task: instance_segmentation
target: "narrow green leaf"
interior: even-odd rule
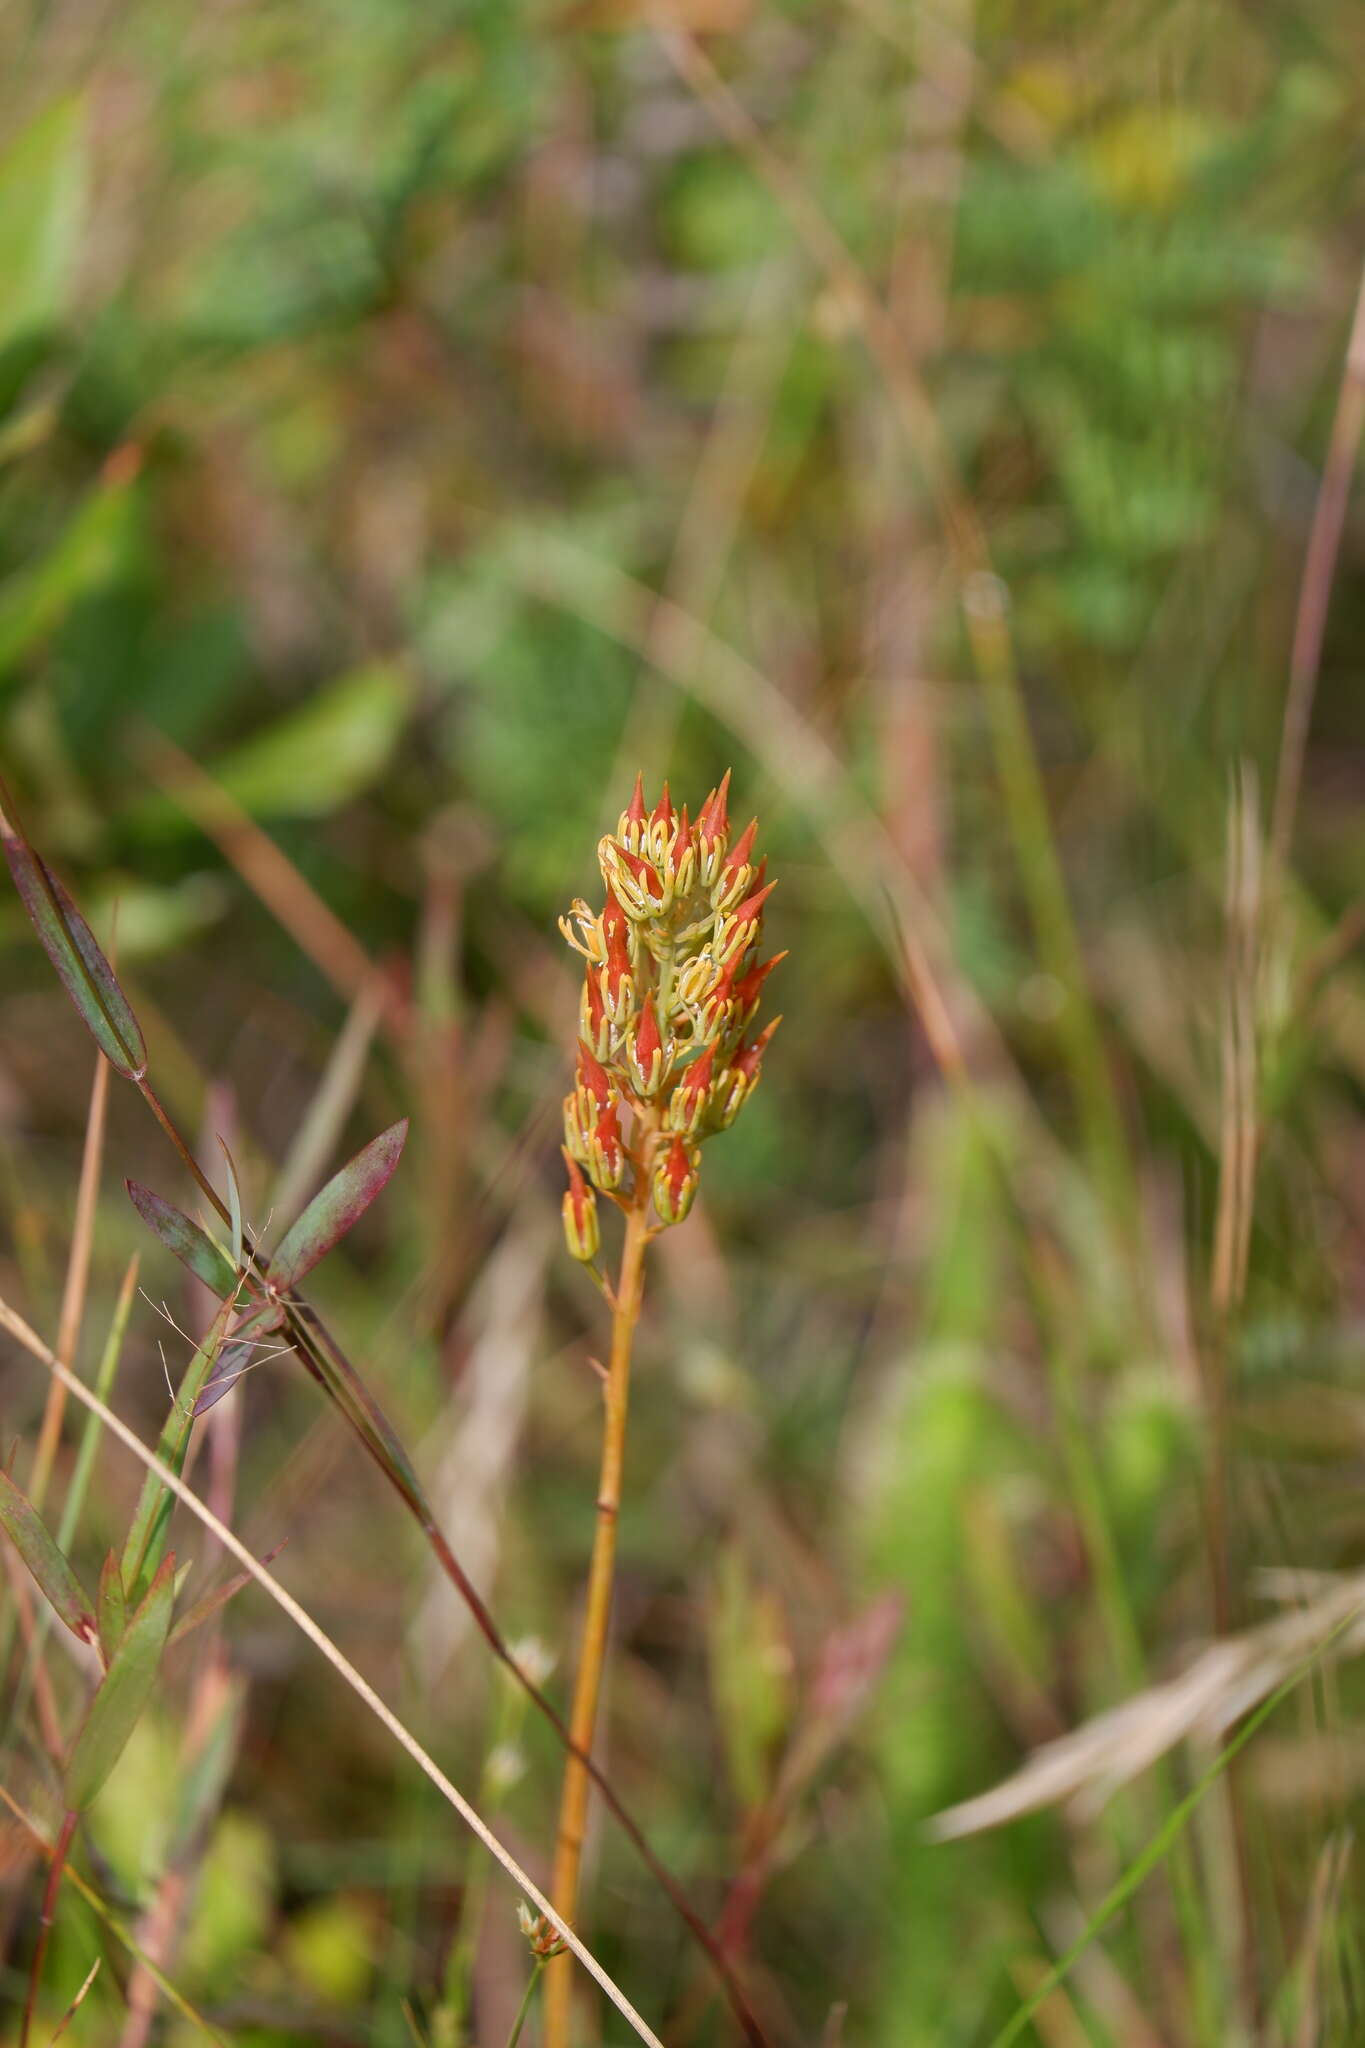
[[[176,1644],[210,1620],[253,1580],[253,1574],[246,1570],[234,1575],[202,1597],[176,1622],[170,1637],[171,1644]],[[268,1567],[285,1547],[286,1537],[260,1560]]]
[[[125,1631],[126,1619],[126,1600],[117,1558],[112,1548],[107,1553],[101,1570],[97,1598],[97,1613],[99,1640],[106,1669],[116,1653]]]
[[[239,1284],[238,1269],[222,1246],[183,1212],[143,1185],[125,1179],[125,1189],[142,1219],[167,1248],[206,1286],[222,1300],[233,1296]]]
[[[141,1599],[163,1553],[175,1497],[152,1472],[147,1473],[120,1561],[123,1583],[130,1602]],[[158,1456],[178,1475],[182,1468],[196,1404],[218,1358],[233,1311],[231,1304],[224,1302],[202,1344],[191,1359],[157,1445]]]
[[[6,1473],[0,1471],[0,1521],[50,1606],[76,1637],[85,1642],[94,1641],[95,1623],[90,1604],[67,1559],[35,1509]]]
[[[72,1748],[65,1779],[65,1802],[69,1809],[84,1810],[96,1796],[121,1754],[152,1692],[170,1627],[174,1593],[174,1555],[168,1554],[142,1603],[127,1624],[123,1638],[96,1693]]]
[[[356,1223],[390,1179],[401,1156],[409,1125],[404,1118],[369,1143],[316,1195],[283,1239],[271,1262],[270,1277],[277,1287],[294,1287]]]
[[[243,1260],[243,1223],[239,1181],[231,1151],[220,1135],[217,1140],[223,1154],[227,1178],[231,1241],[231,1255],[234,1267],[240,1270]]]
[[[111,584],[130,557],[137,530],[140,496],[132,476],[121,475],[99,484],[72,515],[58,540],[35,559],[7,577],[0,587],[0,670],[17,679],[22,661],[48,639],[83,598]]]
[[[195,1403],[192,1419],[198,1419],[209,1412],[228,1393],[239,1378],[256,1362],[260,1341],[281,1330],[285,1313],[280,1307],[268,1307],[243,1320],[234,1332],[233,1339],[224,1345]]]
[[[0,273],[6,282],[0,311],[0,348],[23,334],[52,326],[63,313],[79,244],[87,180],[87,109],[84,97],[72,96],[53,101],[14,135],[0,160]]]
[[[411,677],[396,664],[379,662],[358,669],[311,693],[301,706],[207,766],[212,780],[254,816],[319,817],[330,814],[369,786],[381,772],[411,712],[415,694]],[[143,832],[170,835],[193,830],[191,822],[173,801],[157,793],[137,801],[131,815]]]
[[[74,1004],[110,1064],[126,1078],[139,1079],[146,1072],[147,1056],[141,1031],[105,955],[62,884],[31,847],[3,808],[6,793],[0,784],[0,836],[15,885],[38,936]]]

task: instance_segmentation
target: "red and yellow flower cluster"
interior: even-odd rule
[[[763,1053],[780,1019],[750,1037],[765,981],[784,954],[759,964],[764,905],[774,885],[765,881],[766,862],[753,865],[756,820],[731,843],[727,775],[694,820],[673,810],[666,785],[655,809],[647,811],[640,778],[614,835],[602,839],[598,851],[607,896],[600,916],[579,899],[559,925],[567,940],[586,959],[575,1086],[564,1102],[565,1156],[570,1178],[563,1206],[566,1237],[573,1256],[590,1262],[600,1246],[595,1194],[641,1200],[646,1183],[661,1226],[683,1220],[696,1192],[701,1142],[731,1124],[758,1081]]]

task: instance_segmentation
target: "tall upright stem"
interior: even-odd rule
[[[591,1751],[604,1669],[613,1587],[633,1345],[642,1300],[644,1255],[648,1241],[649,1159],[656,1133],[654,1121],[644,1126],[634,1194],[627,1209],[624,1245],[614,1300],[610,1357],[605,1389],[603,1435],[595,1530],[588,1582],[583,1633],[569,1731],[577,1752]],[[576,1908],[590,1781],[579,1754],[566,1757],[559,1816],[551,1898],[559,1914],[572,1923]],[[572,1973],[561,1967],[550,1969],[546,1981],[546,2048],[569,2048]]]

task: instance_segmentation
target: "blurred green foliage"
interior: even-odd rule
[[[783,883],[769,911],[784,1021],[759,1097],[714,1156],[702,1210],[658,1257],[630,1450],[607,1757],[623,1791],[709,1914],[756,1874],[750,1981],[776,2039],[890,2048],[989,2043],[1201,1767],[1184,1749],[1101,1809],[939,1846],[926,1820],[1178,1661],[1210,1634],[1208,1375],[1226,1372],[1233,1622],[1263,1615],[1261,1567],[1340,1570],[1360,1562],[1363,986],[1359,975],[1362,525],[1346,521],[1290,870],[1267,876],[1250,1000],[1261,1128],[1247,1287],[1219,1311],[1210,1284],[1227,1131],[1225,845],[1232,769],[1248,762],[1271,811],[1298,578],[1342,375],[1365,218],[1365,32],[1352,8],[1201,0],[933,0],[679,0],[715,76],[708,105],[633,0],[172,7],[20,5],[0,20],[0,753],[35,839],[109,931],[182,1117],[227,1121],[261,1223],[355,1000],[314,909],[284,930],[239,839],[216,844],[155,741],[173,740],[242,808],[411,1005],[404,1033],[364,1024],[322,1169],[402,1112],[415,1120],[404,1170],[318,1292],[410,1439],[507,1627],[540,1633],[566,1686],[591,1519],[600,1305],[555,1249],[556,1126],[574,998],[553,916],[594,882],[594,848],[640,767],[694,803],[729,763]],[[224,1623],[247,1702],[206,1780],[181,1730],[202,1672],[187,1652],[98,1804],[89,1837],[126,1918],[191,1871],[165,1967],[236,2043],[408,2041],[401,1998],[431,2015],[470,1880],[465,1846],[267,1608],[247,1596]],[[1354,1808],[1359,1682],[1349,1666],[1304,1693],[1237,1774],[1242,1880],[1217,1801],[1037,2022],[1038,2041],[1354,2040],[1362,1995],[1358,1870],[1324,1875]],[[290,1535],[290,1581],[469,1786],[488,1781],[489,1676],[391,1506],[328,1433],[301,1373],[274,1363],[243,1388],[236,1514],[259,1549]],[[941,507],[848,298],[811,257],[809,208],[835,230],[890,320],[992,549],[1137,1201],[1121,1214],[1092,1178],[1068,1080],[1067,989],[1038,947]],[[0,899],[0,1292],[48,1331],[60,1299],[90,1059],[15,902]],[[673,2043],[728,2039],[695,1958],[614,1832],[601,1829],[585,1931]],[[126,1171],[178,1195],[166,1153],[116,1097],[83,1357],[90,1364],[137,1227],[117,1185]],[[821,1655],[887,1589],[906,1602],[896,1640],[848,1721],[819,1706]],[[523,1979],[508,1897],[493,1884],[471,1987],[480,2041],[504,2039]],[[548,1853],[557,1759],[532,1732],[497,1795],[528,1856]],[[81,1535],[83,1571],[119,1533],[135,1477],[106,1449]],[[51,1966],[52,2025],[90,1964],[97,1923],[68,1898]],[[150,1310],[119,1390],[152,1436],[165,1406]],[[44,1760],[12,1729],[0,1779],[46,1813]],[[915,990],[927,959],[971,1083],[960,1087]],[[203,1789],[194,1842],[176,1848],[165,1783],[178,1768]],[[42,1389],[6,1355],[6,1422],[36,1430]],[[12,1995],[35,1878],[25,1863],[6,1894]],[[793,183],[716,124],[728,90]],[[117,2039],[117,1971],[90,1993],[90,2039]],[[146,1245],[148,1293],[194,1313]]]

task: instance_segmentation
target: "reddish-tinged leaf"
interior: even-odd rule
[[[209,1412],[230,1391],[236,1382],[258,1359],[258,1342],[282,1329],[284,1317],[282,1308],[272,1308],[261,1312],[240,1324],[231,1341],[224,1345],[195,1403],[193,1417],[197,1419]]]
[[[173,1205],[141,1184],[126,1179],[125,1187],[138,1213],[168,1249],[187,1266],[192,1273],[215,1294],[224,1299],[233,1295],[238,1285],[238,1274],[227,1252],[198,1225]]]
[[[117,1557],[111,1548],[107,1554],[101,1571],[97,1596],[97,1611],[99,1642],[106,1669],[116,1653],[126,1625],[126,1601]]]
[[[50,1606],[77,1638],[88,1643],[95,1638],[95,1621],[87,1598],[67,1559],[33,1506],[5,1472],[0,1471],[0,1521]]]
[[[65,1778],[65,1802],[68,1809],[82,1810],[90,1804],[114,1767],[147,1703],[154,1686],[170,1626],[174,1594],[174,1553],[169,1553],[139,1607],[127,1623],[123,1637],[94,1696],[71,1751]]]
[[[252,1582],[253,1574],[247,1570],[231,1577],[194,1604],[174,1626],[169,1639],[171,1645],[178,1643],[213,1617],[239,1592]],[[286,1537],[259,1561],[268,1567],[285,1547]]]
[[[398,1164],[409,1127],[404,1118],[369,1143],[316,1195],[286,1235],[270,1263],[270,1278],[277,1287],[293,1287],[340,1241],[384,1188]]]
[[[140,1079],[147,1069],[147,1054],[141,1030],[108,961],[65,888],[23,836],[0,803],[0,837],[16,888],[39,938],[73,1002],[106,1058],[125,1078]]]

